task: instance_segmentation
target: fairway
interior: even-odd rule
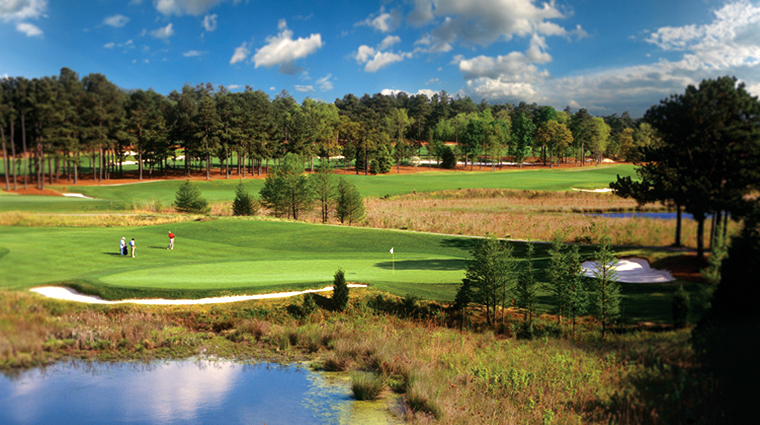
[[[119,228],[41,228],[3,227],[0,242],[0,286],[17,290],[45,284],[80,284],[120,291],[134,290],[139,295],[201,297],[211,294],[258,293],[313,288],[330,284],[335,270],[342,268],[350,282],[365,283],[397,293],[429,293],[432,285],[436,286],[437,299],[450,299],[462,280],[467,257],[475,239],[393,231],[287,222],[230,219],[145,227]],[[117,254],[118,242],[122,236],[137,242],[136,258]],[[171,251],[166,249],[169,229],[176,234],[176,248]],[[451,288],[440,293],[441,286]],[[388,250],[395,247],[394,257]]]
[[[635,177],[634,167],[629,164],[607,166],[560,169],[532,169],[506,168],[502,171],[460,171],[454,172],[426,171],[410,174],[359,175],[347,174],[340,176],[355,185],[363,197],[381,197],[423,192],[480,188],[526,190],[568,191],[574,188],[585,189],[606,188],[618,175]],[[53,185],[48,187],[61,192],[64,186],[67,192],[81,193],[95,199],[6,195],[0,201],[0,211],[23,211],[53,213],[124,211],[137,206],[153,205],[157,202],[167,207],[175,201],[175,193],[184,180],[144,180],[139,182],[116,186]],[[234,174],[229,180],[193,181],[209,202],[232,201],[235,196],[235,189],[240,180]],[[245,179],[244,187],[256,198],[264,183],[264,179]]]

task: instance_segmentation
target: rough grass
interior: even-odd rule
[[[295,318],[287,313],[287,300],[274,300],[223,306],[150,307],[129,305],[117,306],[88,306],[50,301],[31,294],[4,291],[0,293],[0,369],[44,364],[65,356],[106,360],[180,358],[202,354],[234,358],[253,358],[285,361],[310,360],[321,367],[339,358],[340,370],[358,371],[355,380],[368,399],[381,394],[386,385],[403,394],[409,407],[405,420],[409,423],[465,424],[470,423],[590,423],[649,424],[682,422],[711,423],[719,412],[711,398],[712,382],[695,368],[688,342],[689,330],[652,332],[632,327],[619,329],[605,340],[599,339],[598,324],[587,318],[579,328],[576,340],[543,336],[531,341],[515,339],[510,329],[518,328],[517,316],[509,313],[506,324],[498,334],[481,327],[484,318],[475,310],[472,329],[460,332],[457,317],[436,304],[417,303],[415,319],[404,318],[391,306],[403,304],[403,300],[383,295],[384,302],[378,302],[377,293],[353,293],[347,311],[338,313],[320,309],[308,316]],[[536,320],[538,329],[554,326],[552,316]]]
[[[501,190],[463,190],[410,195],[387,199],[367,199],[367,226],[376,228],[399,229],[462,235],[478,235],[491,234],[501,237],[529,240],[550,241],[556,235],[561,235],[565,241],[597,244],[604,237],[610,237],[613,245],[666,246],[674,242],[676,221],[639,218],[610,218],[587,215],[591,213],[629,211],[636,209],[636,202],[605,193],[513,191]],[[696,247],[696,221],[682,220],[682,244],[688,247]],[[738,223],[730,222],[729,231],[733,233],[738,229]],[[642,210],[657,210],[659,206],[649,205]]]

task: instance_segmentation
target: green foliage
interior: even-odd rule
[[[303,166],[304,162],[302,158],[295,154],[289,153],[284,157],[279,166],[275,168],[273,172],[267,175],[264,185],[260,192],[260,196],[264,205],[272,210],[275,216],[280,217],[285,216],[297,220],[302,213],[309,210],[313,206],[314,195],[313,188],[304,172]]]
[[[326,162],[322,162],[317,169],[317,172],[310,177],[315,195],[320,206],[322,222],[326,224],[329,218],[330,212],[335,200],[337,192],[337,187],[333,173],[333,169]]]
[[[534,245],[530,241],[527,245],[527,250],[526,255],[518,276],[517,283],[514,289],[515,301],[516,306],[524,315],[524,324],[527,329],[532,329],[532,320],[535,313],[535,307],[538,288],[538,283],[535,277],[533,266]]]
[[[178,189],[175,195],[175,201],[174,205],[177,211],[188,213],[206,214],[210,211],[207,200],[201,196],[201,191],[187,179]]]
[[[558,321],[561,325],[562,316],[568,314],[570,310],[571,297],[568,279],[567,261],[562,241],[559,237],[555,237],[552,243],[552,247],[549,252],[550,258],[550,262],[547,271],[548,282],[545,285],[545,290],[550,293],[552,304],[558,317]]]
[[[371,401],[377,399],[385,388],[385,380],[382,376],[365,372],[353,372],[351,375],[351,389],[356,400],[366,400]]]
[[[608,326],[620,316],[621,288],[617,278],[617,274],[616,269],[618,261],[610,247],[609,241],[606,239],[594,254],[595,268],[593,272],[594,278],[590,283],[590,300],[591,312],[602,324],[602,338],[606,337],[606,331]]]
[[[386,145],[380,145],[370,162],[370,173],[375,174],[384,174],[388,173],[392,169],[393,163],[393,157],[390,153]]]
[[[363,199],[354,185],[341,177],[338,182],[336,193],[335,208],[335,214],[341,223],[346,223],[351,224],[361,221],[365,215],[365,209]]]
[[[445,169],[455,169],[457,164],[457,160],[455,155],[452,149],[448,146],[444,145],[441,150],[441,167]]]
[[[489,236],[479,242],[471,252],[472,259],[468,264],[465,278],[471,286],[472,292],[472,302],[485,306],[488,325],[495,325],[496,309],[507,301],[507,295],[514,285],[515,273],[511,246],[495,237]]]
[[[337,311],[344,311],[348,305],[349,297],[349,289],[345,278],[345,274],[342,269],[338,269],[334,275],[332,305],[333,309]]]
[[[674,294],[672,304],[672,312],[674,327],[679,329],[685,327],[688,323],[688,318],[690,307],[690,298],[688,293],[684,290],[683,285],[680,285],[678,291]]]
[[[318,308],[315,295],[312,293],[308,293],[303,296],[301,307],[301,310],[304,315],[308,316]]]
[[[258,209],[258,203],[249,193],[245,188],[242,181],[242,179],[236,188],[236,195],[232,205],[233,216],[251,216],[256,214]]]

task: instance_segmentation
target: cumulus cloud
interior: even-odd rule
[[[43,36],[43,31],[35,25],[23,22],[16,23],[16,30],[24,34],[28,37],[35,37],[35,36],[39,37]]]
[[[161,39],[167,39],[174,35],[173,24],[169,23],[166,27],[159,28],[150,32],[150,35],[156,38]]]
[[[115,47],[115,43],[114,42],[111,42],[107,43],[102,47],[106,48],[111,49]]]
[[[130,20],[130,18],[120,14],[107,17],[103,20],[103,24],[116,28],[120,28],[125,26]]]
[[[472,0],[415,0],[415,6],[407,21],[412,25],[418,26],[431,23],[436,25],[430,33],[428,42],[434,51],[447,51],[449,45],[458,41],[466,44],[488,45],[498,40],[510,40],[515,36],[525,37],[533,34],[563,36],[575,35],[581,37],[586,35],[582,28],[578,27],[571,32],[549,20],[562,19],[566,16],[555,6],[554,2],[543,3],[538,7],[533,0],[496,0],[492,1]]]
[[[396,36],[387,36],[376,48],[362,44],[353,55],[354,59],[360,64],[365,64],[364,72],[375,72],[393,63],[402,61],[413,56],[412,52],[398,52],[382,51],[393,46],[401,41],[400,37]]]
[[[223,2],[225,0],[154,0],[153,3],[155,8],[161,13],[166,16],[173,15],[188,15],[199,16],[209,10],[213,7]]]
[[[307,38],[303,38],[293,39],[293,31],[287,28],[286,20],[281,20],[278,25],[279,33],[275,36],[270,36],[266,38],[266,45],[257,50],[252,59],[255,64],[255,68],[262,66],[268,68],[277,66],[279,72],[292,75],[301,71],[295,65],[295,61],[303,58],[314,53],[323,46],[320,34],[312,34]]]
[[[391,32],[398,28],[401,21],[401,13],[395,9],[387,13],[382,7],[379,13],[370,15],[369,17],[362,21],[356,23],[355,26],[366,26],[378,31],[385,33]]]
[[[217,20],[218,16],[215,14],[211,15],[206,15],[203,20],[202,25],[207,32],[211,32],[215,30],[217,27]]]
[[[1,19],[7,22],[13,20],[37,19],[47,11],[48,0],[0,0],[0,19]]]
[[[229,63],[231,65],[240,62],[245,61],[250,53],[247,42],[243,42],[242,45],[236,48],[231,59]]]
[[[203,51],[191,50],[184,53],[183,54],[184,57],[196,57],[204,55],[208,53],[209,52]]]

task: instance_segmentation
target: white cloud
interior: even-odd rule
[[[381,92],[382,95],[389,96],[395,96],[401,93],[406,93],[412,96],[420,94],[423,94],[430,98],[437,94],[441,92],[428,89],[420,89],[415,93],[411,93],[403,90],[391,89],[383,89]]]
[[[120,28],[125,26],[130,20],[130,18],[121,14],[117,14],[112,16],[106,17],[103,22],[104,25],[108,25],[116,28]]]
[[[184,53],[183,54],[184,57],[196,57],[204,55],[208,53],[209,52],[203,51],[191,50]]]
[[[43,31],[35,25],[23,22],[16,23],[16,30],[24,34],[28,37],[43,36]]]
[[[305,93],[306,92],[312,92],[314,91],[314,87],[311,85],[295,85],[295,87],[294,87],[296,91]]]
[[[266,45],[257,50],[252,59],[255,64],[255,68],[262,66],[270,68],[274,66],[278,66],[278,71],[287,74],[294,74],[299,72],[299,69],[295,66],[294,62],[315,52],[324,45],[319,34],[312,34],[307,38],[303,38],[293,39],[293,31],[287,28],[286,20],[282,20],[277,24],[280,31],[277,36],[270,36],[266,38]]]
[[[390,36],[385,37],[378,47],[378,50],[384,50],[400,42],[401,42],[401,38],[398,36],[393,35],[395,36],[388,35]]]
[[[241,88],[241,86],[237,84],[232,84],[227,87],[230,90],[234,90],[240,88]]]
[[[429,43],[435,51],[445,50],[447,45],[460,41],[466,44],[488,45],[500,39],[510,40],[515,36],[525,37],[533,34],[566,36],[575,35],[579,37],[587,35],[579,26],[573,31],[568,31],[549,20],[566,18],[564,14],[556,7],[553,1],[536,6],[534,0],[495,0],[491,1],[475,0],[415,0],[415,7],[408,19],[409,23],[416,26],[432,23],[436,24],[436,18],[440,18],[440,23],[431,30]]]
[[[325,92],[333,89],[334,87],[332,82],[330,81],[332,77],[332,74],[329,74],[324,77],[317,80],[316,82],[322,92]]]
[[[391,52],[377,52],[372,59],[367,62],[364,68],[365,72],[374,72],[387,66],[393,63],[403,61],[408,54],[403,53],[399,54]]]
[[[37,19],[47,11],[48,0],[0,0],[0,19],[5,21],[29,19],[30,18]]]
[[[250,53],[247,42],[243,42],[243,44],[235,49],[234,53],[229,63],[231,65],[240,62],[245,61]]]
[[[115,43],[114,42],[111,42],[107,43],[102,47],[106,48],[111,49],[115,47]]]
[[[367,26],[381,32],[386,33],[393,31],[399,27],[401,19],[401,14],[395,9],[387,13],[382,7],[377,15],[373,14],[364,20],[356,23],[355,26]]]
[[[209,10],[213,7],[223,2],[225,0],[153,0],[154,7],[162,14],[168,16],[173,14],[178,15],[188,15],[199,16]]]
[[[218,16],[215,14],[211,15],[207,15],[205,16],[202,24],[204,28],[207,32],[211,32],[215,30],[217,27],[217,20]]]
[[[174,35],[173,25],[174,24],[170,23],[165,27],[164,27],[151,31],[150,30],[150,35],[156,38],[162,39],[166,39]]]

